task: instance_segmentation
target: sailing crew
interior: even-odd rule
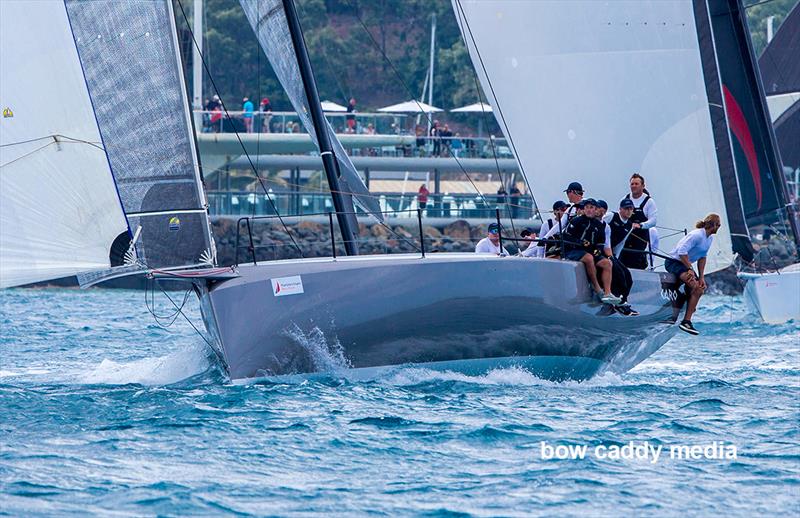
[[[582,214],[582,203],[584,192],[582,185],[578,182],[571,182],[565,190],[569,203],[562,213],[560,219],[555,220],[553,225],[545,235],[540,232],[541,238],[552,241],[559,241],[560,235],[567,227],[571,219]],[[556,257],[561,256],[560,243],[548,246],[547,257]]]
[[[650,234],[650,229],[655,227],[657,223],[657,206],[645,187],[645,180],[640,174],[634,173],[630,179],[630,193],[624,197],[634,203],[634,209],[631,219],[633,223],[633,231],[625,246],[627,250],[623,250],[618,257],[628,268],[646,269],[648,265],[646,250],[651,243]]]
[[[541,257],[539,250],[540,249],[536,240],[537,236],[532,228],[526,228],[521,231],[520,236],[524,240],[520,245],[520,255],[524,257]],[[529,243],[525,248],[525,242]]]
[[[488,227],[487,236],[478,242],[475,249],[475,253],[484,254],[494,254],[500,256],[507,256],[509,255],[506,249],[500,246],[500,238],[499,234],[500,230],[500,226],[496,223],[491,223]]]
[[[544,220],[540,228],[538,235],[541,236],[546,236],[553,227],[558,225],[558,222],[562,217],[565,211],[569,208],[568,204],[561,200],[559,200],[553,203],[552,208],[553,216]],[[554,253],[548,255],[557,255],[556,247],[553,247],[543,242],[537,245],[537,249],[535,255],[532,251],[527,254],[523,253],[524,256],[546,257],[546,249],[550,248]]]
[[[617,305],[622,301],[611,293],[611,274],[612,266],[610,261],[603,252],[605,240],[605,233],[602,223],[595,218],[597,202],[590,198],[581,202],[583,206],[583,214],[575,217],[570,221],[564,232],[564,239],[565,259],[583,262],[589,280],[595,292],[603,303]],[[597,273],[598,268],[600,272],[600,282],[598,282]]]
[[[633,223],[630,219],[634,210],[634,203],[627,198],[620,201],[619,212],[614,212],[603,218],[605,223],[605,253],[610,259],[612,263],[612,292],[619,295],[621,299],[621,304],[614,307],[616,311],[627,316],[639,316],[638,312],[632,308],[628,302],[628,297],[632,288],[633,281],[630,271],[618,258],[619,253],[630,234]]]
[[[669,254],[670,258],[665,261],[665,269],[679,278],[689,292],[685,315],[679,326],[681,330],[693,335],[700,334],[694,327],[691,320],[700,299],[707,287],[704,276],[707,255],[713,241],[713,235],[717,233],[721,225],[720,216],[711,212],[703,220],[696,222],[696,228],[681,239]],[[697,262],[697,273],[692,266],[693,262]]]

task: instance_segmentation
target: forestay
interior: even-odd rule
[[[695,221],[711,211],[720,214],[724,221],[709,258],[707,272],[724,268],[732,262],[731,244],[693,10],[692,0],[621,0],[612,2],[543,0],[534,2],[507,0],[453,0],[455,14],[484,90],[526,176],[542,207],[564,197],[563,190],[570,181],[580,180],[590,197],[606,199],[613,209],[627,191],[629,176],[640,171],[659,206],[659,226],[668,229],[691,229]],[[668,251],[683,234],[666,237],[672,231],[661,230],[661,250]]]
[[[109,268],[111,244],[120,233],[127,233],[127,227],[105,155],[76,51],[63,2],[59,0],[3,0],[0,4],[0,104],[4,113],[0,122],[0,288],[68,276],[87,270]]]
[[[303,125],[318,147],[318,144],[310,114],[298,65],[281,0],[240,0],[241,5],[271,65],[288,96]],[[326,127],[341,170],[340,187],[345,194],[352,195],[356,202],[365,210],[381,221],[383,220],[379,203],[370,193],[330,125],[326,120]]]
[[[138,261],[149,268],[183,267],[212,263],[215,256],[184,80],[178,50],[174,16],[170,0],[66,0],[67,10],[103,141],[133,236],[141,226],[141,231],[135,244]]]

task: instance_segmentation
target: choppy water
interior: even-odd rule
[[[55,290],[14,290],[0,294],[0,514],[23,515],[283,515],[295,512],[335,514],[518,515],[722,514],[741,515],[800,513],[800,325],[766,326],[747,313],[741,299],[709,296],[695,322],[704,334],[697,338],[681,334],[633,372],[579,384],[543,382],[521,369],[503,369],[478,377],[409,368],[400,368],[364,381],[336,371],[336,354],[319,362],[335,370],[312,379],[231,386],[218,371],[200,339],[181,318],[169,330],[158,327],[146,310],[142,292]],[[656,445],[705,445],[719,440],[737,447],[737,459],[677,460],[663,454],[659,461],[598,459],[590,453],[597,446],[622,446],[631,441]],[[588,445],[590,454],[583,460],[542,460],[542,443]],[[186,309],[195,322],[199,322],[195,300]],[[170,307],[161,302],[157,310],[165,315]]]

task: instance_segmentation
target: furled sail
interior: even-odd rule
[[[298,65],[281,0],[240,0],[243,9],[262,47],[301,121],[313,140],[318,146]],[[325,122],[340,169],[340,187],[346,195],[351,195],[363,209],[381,221],[383,220],[379,203],[375,197],[371,195],[329,123]]]
[[[759,58],[759,67],[783,165],[793,171],[800,170],[800,2],[798,2],[780,26],[775,36]],[[800,236],[796,236],[796,241],[800,244]],[[795,200],[796,205],[800,200]]]
[[[607,200],[613,209],[627,191],[630,174],[640,171],[659,206],[658,225],[662,228],[660,249],[667,252],[683,234],[668,229],[692,228],[694,221],[713,211],[721,215],[724,222],[708,260],[707,272],[723,268],[732,263],[731,240],[710,112],[692,0],[621,0],[607,3],[594,0],[520,2],[515,0],[451,0],[474,66],[495,113],[541,206],[563,198],[563,190],[570,181],[580,180],[590,196]]]
[[[760,222],[772,223],[784,219],[786,199],[785,182],[772,127],[743,10],[740,0],[707,0],[725,104],[741,198],[748,225]]]
[[[108,159],[135,242],[137,261],[149,268],[187,267],[215,262],[214,244],[211,234],[185,84],[179,54],[171,0],[65,0],[67,11]]]
[[[3,113],[0,123],[0,288],[74,275],[82,271],[109,268],[112,242],[120,235],[129,233],[102,144],[62,0],[3,0],[0,4],[0,103]]]

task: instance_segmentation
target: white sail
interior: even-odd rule
[[[87,270],[108,268],[111,243],[121,233],[128,231],[101,141],[63,3],[59,0],[2,0],[0,4],[0,103],[3,111],[0,126],[0,288],[68,276]]]
[[[640,171],[659,207],[660,248],[667,253],[683,233],[670,236],[670,229],[692,228],[694,222],[712,211],[721,215],[724,222],[709,256],[707,272],[724,268],[732,262],[731,240],[726,223],[726,213],[691,0],[575,0],[571,1],[453,0],[454,11],[477,73],[502,128],[513,144],[513,150],[540,207],[562,198],[567,183],[580,180],[590,197],[607,200],[613,211],[627,191],[630,174]]]

